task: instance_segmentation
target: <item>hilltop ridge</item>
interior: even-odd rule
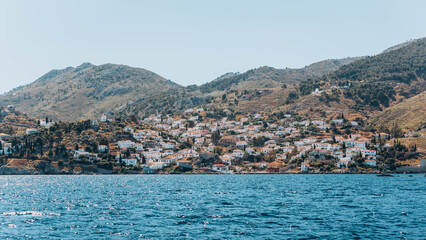
[[[17,109],[35,117],[48,116],[56,120],[71,121],[97,117],[104,113],[112,117],[128,117],[133,115],[144,116],[154,113],[171,113],[191,107],[218,104],[222,107],[230,107],[238,111],[252,111],[290,109],[305,111],[311,109],[319,111],[328,110],[332,112],[353,111],[369,115],[384,109],[399,101],[420,94],[425,88],[425,37],[394,46],[375,56],[323,60],[299,69],[280,69],[264,66],[241,73],[235,72],[226,73],[212,81],[199,86],[193,85],[184,87],[145,69],[113,64],[94,65],[90,63],[83,63],[76,67],[68,67],[64,69],[51,70],[32,83],[19,87],[0,97],[0,105],[13,104]],[[330,90],[332,86],[339,87],[351,85],[351,89]],[[310,95],[317,87],[323,94],[314,96]]]
[[[105,64],[97,66],[90,63],[84,63],[76,67],[68,67],[64,69],[56,70],[52,70],[42,76],[32,83],[13,90],[8,93],[0,99],[0,105],[14,104],[20,110],[36,117],[40,117],[49,116],[55,119],[73,121],[86,118],[92,118],[112,110],[137,99],[151,96],[172,89],[184,88],[183,87],[160,76],[147,70],[140,68],[135,68],[124,65],[109,64]]]

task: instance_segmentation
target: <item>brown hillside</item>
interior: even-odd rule
[[[97,118],[102,114],[142,98],[152,96],[170,89],[182,88],[180,86],[148,70],[121,65],[108,64],[96,66],[89,63],[85,63],[75,68],[71,67],[61,70],[53,70],[38,79],[35,82],[12,91],[8,95],[4,96],[0,99],[0,104],[4,105],[13,104],[18,110],[23,111],[32,116],[39,117],[49,116],[55,120],[59,120],[74,121],[87,118]]]
[[[393,106],[374,116],[370,121],[371,124],[376,127],[381,127],[391,128],[394,124],[398,124],[402,128],[413,130],[417,128],[426,123],[426,105],[425,107],[426,99],[426,91],[418,95],[411,98],[405,100],[400,103]]]

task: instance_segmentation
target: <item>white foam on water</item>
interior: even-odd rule
[[[20,212],[5,212],[0,215],[7,216],[17,216],[24,215],[37,216],[50,215],[59,216],[62,214],[58,213],[44,213],[36,211],[24,211]]]

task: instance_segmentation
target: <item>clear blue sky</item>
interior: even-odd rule
[[[249,69],[266,65],[279,68],[292,67],[298,68],[325,59],[376,54],[393,45],[409,40],[426,36],[426,1],[391,0],[377,1],[340,1],[266,1],[232,0],[194,1],[100,1],[88,0],[50,1],[40,0],[36,1],[0,0],[0,93],[31,82],[52,69],[59,69],[87,62],[95,64],[116,63],[145,68],[182,85],[201,84],[230,71],[244,72]]]

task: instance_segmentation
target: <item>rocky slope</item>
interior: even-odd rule
[[[312,77],[319,77],[324,74],[329,73],[343,66],[362,58],[348,58],[342,59],[326,60],[312,64],[302,69],[278,69],[265,66],[242,73],[227,73],[208,83],[198,86],[191,85],[184,89],[174,89],[146,98],[142,98],[130,104],[125,105],[117,111],[113,112],[116,116],[128,117],[133,114],[143,116],[154,113],[170,113],[192,107],[207,104],[210,100],[216,96],[221,96],[228,91],[240,91],[258,89],[273,89],[277,88],[281,89],[284,85],[289,86],[300,82]],[[268,105],[271,107],[276,105]]]
[[[15,89],[4,96],[0,96],[0,105],[13,104],[17,109],[35,117],[48,117],[54,120],[73,121],[88,118],[97,118],[102,114],[107,113],[113,117],[145,116],[152,113],[171,113],[191,107],[215,104],[219,107],[231,107],[238,111],[274,111],[284,109],[317,113],[327,111],[332,112],[351,111],[367,115],[374,114],[407,98],[412,97],[426,90],[426,40],[422,38],[392,47],[377,56],[320,61],[300,69],[278,69],[265,66],[242,73],[227,73],[212,81],[200,86],[193,85],[183,87],[147,70],[121,65],[108,64],[96,66],[87,62],[75,68],[71,67],[60,70],[52,70],[31,84]],[[311,94],[317,87],[323,94]],[[260,93],[256,90],[266,90]]]
[[[85,63],[75,68],[71,67],[60,70],[53,70],[49,72],[30,84],[11,91],[6,96],[2,96],[0,100],[0,105],[12,104],[19,110],[23,111],[32,116],[37,117],[43,117],[48,116],[56,120],[62,120],[73,121],[88,118],[96,118],[109,111],[112,111],[139,99],[149,97],[173,89],[178,89],[182,87],[154,73],[144,69],[131,67],[123,65],[107,64],[96,66],[89,63]]]
[[[392,51],[387,51],[378,55],[364,58],[344,66],[337,70],[320,78],[308,80],[300,83],[296,92],[301,100],[294,101],[293,109],[313,108],[325,110],[332,104],[339,106],[344,110],[350,110],[362,112],[366,115],[375,113],[398,103],[403,100],[414,96],[421,93],[426,90],[426,37],[409,43]],[[303,100],[317,98],[322,102],[313,106],[307,101],[300,105]],[[315,95],[310,94],[317,88],[324,93]],[[347,105],[338,104],[347,101],[352,102]]]
[[[221,96],[214,101],[217,107],[233,109],[237,112],[286,111],[295,111],[308,116],[320,118],[338,116],[342,113],[349,114],[360,117],[374,116],[387,108],[399,103],[404,100],[415,96],[426,90],[426,39],[419,39],[394,48],[377,55],[364,58],[345,65],[333,72],[317,78],[312,78],[290,86],[286,88],[278,87],[254,95],[245,91],[233,92],[228,90],[225,97]],[[317,94],[311,94],[316,88],[320,89]],[[416,100],[423,100],[420,98],[412,98],[412,105]],[[404,117],[399,121],[406,121]],[[222,102],[222,98],[227,100]]]
[[[415,130],[421,126],[426,124],[426,109],[425,105],[426,101],[426,91],[418,95],[411,98],[405,100],[400,103],[386,109],[382,112],[373,117],[370,121],[371,125],[377,128],[382,127],[390,129],[396,124],[400,127],[404,129],[411,130]]]
[[[200,86],[199,90],[204,93],[210,93],[216,91],[236,90],[255,89],[263,89],[279,87],[283,86],[283,84],[290,85],[303,81],[309,78],[316,78],[334,71],[345,65],[362,58],[360,57],[353,57],[355,58],[336,59],[326,60],[312,64],[300,69],[292,69],[288,68],[284,69],[278,69],[266,66],[255,69],[239,74],[226,75],[207,83]]]

